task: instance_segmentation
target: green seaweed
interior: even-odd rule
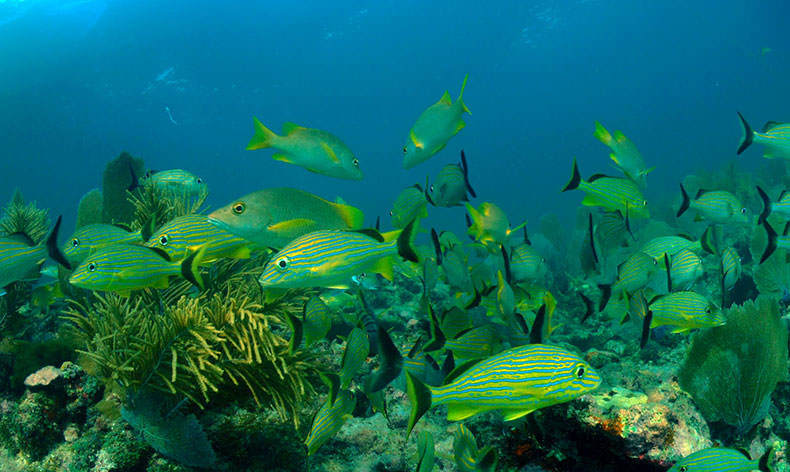
[[[38,209],[35,202],[26,203],[19,189],[17,189],[9,202],[3,209],[3,215],[0,219],[0,234],[9,235],[16,233],[22,233],[26,235],[35,243],[40,243],[49,231],[50,223],[47,209]]]
[[[692,396],[708,421],[721,421],[736,427],[739,434],[745,433],[767,414],[772,392],[778,382],[786,379],[788,358],[787,331],[780,320],[778,304],[775,299],[761,297],[755,302],[749,301],[740,306],[735,306],[728,311],[726,324],[706,331],[696,335],[678,374],[681,387]]]

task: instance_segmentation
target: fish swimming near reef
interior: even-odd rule
[[[143,244],[147,238],[143,237],[144,230],[131,231],[127,228],[116,225],[97,223],[83,226],[77,229],[63,246],[61,251],[74,268],[94,251],[102,247],[114,244]]]
[[[607,131],[605,127],[596,120],[594,136],[607,146],[612,150],[610,157],[625,176],[635,182],[640,188],[644,189],[646,185],[646,175],[654,169],[646,167],[644,160],[641,154],[633,143],[620,131],[616,130],[613,135]]]
[[[407,393],[411,401],[412,409],[408,426],[409,433],[422,415],[432,406],[447,405],[449,421],[459,421],[480,413],[497,410],[503,413],[505,420],[514,420],[541,408],[572,400],[596,389],[601,384],[601,377],[594,369],[577,355],[557,346],[541,344],[530,344],[506,350],[473,365],[456,376],[451,375],[443,386],[430,388],[407,372]]]
[[[462,118],[464,113],[471,113],[463,101],[463,94],[468,78],[468,74],[464,79],[459,96],[454,103],[446,90],[440,100],[426,109],[418,118],[410,130],[406,143],[402,148],[404,156],[403,167],[409,169],[425,161],[443,149],[449,140],[465,127],[465,123]]]
[[[427,201],[424,190],[418,183],[402,190],[397,197],[390,212],[391,220],[393,227],[398,228],[404,228],[408,223],[416,218],[424,218],[428,216],[427,207]]]
[[[352,393],[347,390],[343,390],[338,393],[336,398],[329,397],[316,414],[313,419],[312,425],[305,442],[307,449],[308,456],[313,454],[335,434],[339,431],[344,423],[352,417],[352,413],[356,405],[356,398]]]
[[[736,153],[739,155],[749,147],[752,143],[762,144],[765,148],[763,156],[766,158],[779,158],[790,159],[790,123],[783,123],[771,121],[767,122],[760,132],[754,131],[742,115],[738,111],[743,134]]]
[[[790,192],[783,190],[776,201],[772,202],[764,190],[759,185],[756,188],[763,202],[763,210],[759,216],[758,220],[758,224],[762,224],[771,214],[781,215],[784,219],[790,219]]]
[[[42,243],[37,245],[26,234],[18,233],[0,238],[0,289],[14,282],[37,279],[39,275],[39,269],[48,256],[70,269],[70,264],[57,247],[57,241],[58,233],[61,222],[61,217],[59,217],[48,237]]]
[[[707,298],[695,292],[689,291],[680,291],[657,297],[649,303],[648,312],[652,318],[650,328],[666,325],[674,327],[673,333],[685,332],[694,329],[719,326],[725,324],[726,320],[718,310],[714,310]]]
[[[140,180],[141,186],[150,185],[178,195],[197,196],[208,191],[207,186],[203,179],[183,169],[170,169],[161,171],[150,171]]]
[[[647,207],[647,202],[637,184],[628,178],[612,177],[601,174],[596,174],[584,181],[581,176],[576,159],[574,159],[571,180],[563,187],[562,192],[579,189],[586,193],[581,205],[590,206],[598,206],[610,211],[618,211],[627,219],[633,217],[649,218],[649,211]]]
[[[466,201],[466,206],[470,221],[468,225],[468,234],[476,240],[484,244],[491,244],[498,246],[507,242],[509,236],[515,231],[523,227],[526,223],[511,228],[507,215],[501,208],[494,204],[489,202],[483,202],[476,208]]]
[[[160,249],[166,253],[171,260],[182,260],[193,248],[202,247],[206,248],[201,264],[207,264],[223,257],[241,259],[250,257],[252,243],[210,223],[205,215],[192,214],[177,217],[166,223],[155,232],[144,245]]]
[[[334,203],[307,192],[291,188],[271,188],[257,191],[244,196],[208,215],[208,222],[262,247],[281,248],[298,237],[314,231],[336,229],[360,229],[365,215],[359,210],[349,205]]]
[[[750,213],[737,197],[728,191],[700,189],[693,200],[689,198],[689,196],[681,182],[680,187],[682,198],[682,203],[676,214],[677,218],[681,216],[689,209],[694,209],[698,213],[695,217],[695,221],[706,220],[715,223],[733,223],[748,224],[750,221]]]
[[[464,151],[461,150],[461,164],[448,164],[441,169],[434,183],[430,185],[426,191],[425,196],[431,205],[442,207],[448,207],[457,206],[468,200],[468,194],[476,198],[476,194],[469,182],[468,171],[468,167]]]
[[[769,463],[772,453],[771,447],[758,459],[753,460],[749,454],[743,450],[726,448],[707,448],[691,454],[679,460],[670,468],[668,472],[748,472],[756,470],[763,472],[772,472]]]
[[[337,178],[351,180],[361,180],[363,175],[360,169],[359,161],[348,147],[337,137],[326,131],[300,126],[289,122],[283,123],[283,136],[276,134],[264,126],[258,119],[254,117],[255,132],[246,149],[254,150],[272,147],[280,151],[271,156],[276,160],[297,165],[315,173]]]

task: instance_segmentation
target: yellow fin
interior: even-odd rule
[[[522,417],[534,411],[533,409],[528,409],[526,410],[507,410],[503,411],[503,417],[505,421],[511,421]]]
[[[398,237],[402,231],[402,230],[398,229],[400,230],[395,230],[381,234],[384,240],[384,242],[391,242],[397,240]]]
[[[415,134],[413,129],[412,129],[409,136],[411,140],[415,147],[419,149],[423,149],[424,147],[422,143],[423,142],[420,142]]]
[[[253,137],[246,148],[248,150],[253,150],[265,148],[272,146],[277,137],[277,135],[263,125],[258,119],[254,117],[255,132]]]
[[[463,120],[459,120],[459,121],[454,132],[457,133],[465,127],[465,123]]]
[[[582,201],[582,205],[587,206],[597,206],[602,205],[600,201],[595,195],[591,194],[586,194]]]
[[[289,135],[298,130],[303,129],[305,128],[303,127],[291,122],[285,122],[282,127],[284,136],[285,135]]]
[[[392,257],[384,257],[377,262],[375,267],[374,272],[378,273],[387,280],[391,282],[393,279],[393,262]]]
[[[163,277],[154,282],[153,286],[151,287],[162,289],[168,288],[169,286],[169,282],[168,277]]]
[[[273,159],[284,162],[289,163],[293,163],[293,160],[287,154],[283,153],[275,153],[272,157]]]
[[[443,143],[435,148],[431,153],[432,155],[437,153],[441,151],[446,145],[446,143]]]
[[[600,122],[596,121],[595,124],[595,129],[594,136],[601,141],[604,145],[610,146],[612,141],[612,137],[611,135]]]
[[[245,246],[240,247],[231,253],[228,257],[238,259],[245,259],[249,258],[251,254],[251,250],[249,246],[245,245]]]
[[[470,405],[462,403],[453,403],[448,405],[448,409],[447,418],[448,421],[460,421],[475,415],[484,411],[476,408]]]
[[[327,143],[323,142],[320,143],[321,146],[330,158],[334,163],[340,163],[340,159],[339,159],[334,151]]]
[[[364,215],[362,211],[350,205],[335,203],[335,207],[339,215],[343,220],[348,228],[349,229],[360,229],[364,223]]]
[[[448,91],[445,91],[439,102],[448,105],[452,105],[452,100],[450,95]]]
[[[303,218],[297,218],[295,219],[287,220],[267,226],[267,231],[269,231],[287,235],[296,232],[309,232],[318,225],[314,220]]]

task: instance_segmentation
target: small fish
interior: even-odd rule
[[[192,214],[178,217],[165,224],[151,236],[145,246],[157,248],[167,253],[171,260],[181,260],[192,250],[197,247],[204,247],[205,251],[202,264],[207,264],[222,258],[228,258],[245,259],[250,257],[252,243],[210,223],[205,215]]]
[[[477,197],[469,182],[468,169],[464,151],[461,150],[461,164],[448,164],[441,169],[435,181],[426,191],[425,195],[427,199],[432,205],[440,207],[450,207],[457,206],[468,200],[468,196]]]
[[[304,127],[289,122],[283,123],[283,135],[279,136],[264,126],[258,119],[254,117],[255,132],[246,149],[254,150],[272,147],[280,151],[271,156],[276,160],[297,165],[315,173],[337,178],[351,180],[361,180],[363,176],[359,165],[359,161],[348,147],[337,137],[325,131]]]
[[[726,321],[720,312],[713,310],[707,298],[695,292],[689,291],[679,291],[654,298],[649,305],[649,311],[652,317],[650,327],[654,328],[659,326],[668,325],[675,327],[673,333],[685,332],[692,329],[713,327],[723,325]]]
[[[541,344],[530,344],[509,349],[473,365],[467,369],[458,368],[456,376],[450,375],[446,384],[440,387],[428,387],[407,372],[407,393],[411,401],[412,407],[408,428],[408,434],[422,415],[432,406],[443,404],[448,406],[447,420],[459,421],[483,412],[498,410],[502,412],[505,420],[514,420],[541,408],[569,401],[596,389],[601,383],[601,376],[580,357],[560,347]]]
[[[391,281],[393,277],[393,264],[397,256],[409,261],[418,262],[418,257],[413,245],[416,223],[413,221],[402,230],[398,230],[382,235],[374,230],[363,232],[330,230],[313,232],[296,239],[272,256],[259,279],[261,286],[265,288],[310,288],[314,287],[337,288],[348,288],[352,276],[362,273],[378,273]]]
[[[342,390],[338,394],[336,399],[331,403],[331,395],[315,415],[310,431],[305,441],[308,451],[308,456],[313,454],[335,434],[339,431],[345,422],[352,417],[352,414],[356,405],[356,397],[350,392],[346,390]]]
[[[742,274],[742,269],[741,258],[735,249],[731,247],[727,247],[722,251],[721,258],[721,271],[724,291],[730,290],[740,278]]]
[[[503,276],[502,271],[497,271],[497,283],[496,296],[497,308],[500,314],[507,318],[509,318],[514,312],[516,302],[513,290]]]
[[[510,234],[519,229],[526,223],[511,229],[507,216],[503,210],[493,203],[487,202],[483,202],[477,209],[467,202],[466,207],[471,220],[471,224],[468,228],[468,234],[478,241],[484,244],[494,244],[498,245],[506,243]]]
[[[731,193],[726,191],[711,191],[700,189],[693,200],[690,199],[682,183],[680,185],[683,200],[676,216],[680,217],[684,212],[690,208],[698,211],[694,221],[706,220],[715,223],[738,223],[749,224],[749,212],[747,208],[743,206],[739,199]]]
[[[419,435],[417,441],[417,464],[414,472],[432,472],[435,464],[435,448],[433,436],[429,431],[423,430]]]
[[[493,325],[487,323],[486,325],[475,327],[462,332],[454,339],[449,339],[444,343],[444,347],[453,352],[455,358],[461,360],[478,359],[488,357],[501,348],[501,342]]]
[[[763,157],[771,159],[776,158],[790,159],[790,123],[782,123],[770,121],[765,124],[761,132],[754,131],[742,115],[738,111],[743,133],[736,153],[739,155],[753,143],[762,144],[765,148]]]
[[[63,246],[61,251],[74,268],[78,265],[95,250],[102,247],[114,244],[143,244],[145,241],[141,230],[132,232],[125,228],[115,225],[97,223],[84,226],[77,229]]]
[[[101,247],[82,262],[74,271],[69,280],[72,285],[85,289],[117,292],[122,295],[127,295],[133,290],[148,288],[168,288],[170,276],[182,276],[198,287],[204,287],[198,268],[205,252],[205,247],[192,252],[181,261],[172,261],[164,251],[150,247],[122,244]]]
[[[534,247],[526,243],[515,246],[510,252],[510,268],[514,282],[536,281],[541,279],[547,274],[547,267],[544,259]]]
[[[449,140],[466,126],[462,118],[464,112],[472,114],[463,102],[463,94],[468,78],[468,74],[464,79],[458,99],[453,103],[447,90],[440,100],[426,109],[418,118],[410,130],[408,139],[402,149],[404,154],[403,167],[409,169],[425,161],[443,149]]]
[[[790,193],[783,189],[776,202],[771,202],[769,197],[761,187],[756,186],[758,193],[763,201],[763,210],[759,216],[758,220],[758,224],[762,224],[770,214],[778,214],[786,219],[790,219]]]
[[[492,445],[490,445],[478,450],[477,442],[471,431],[460,423],[454,435],[453,446],[455,462],[460,472],[493,472],[496,470],[497,460],[496,452]]]
[[[581,205],[590,206],[598,206],[610,211],[618,211],[626,218],[638,217],[649,218],[649,212],[646,201],[637,184],[627,178],[610,177],[602,174],[595,174],[587,180],[582,179],[575,159],[574,159],[572,175],[570,180],[562,190],[563,192],[576,189],[582,190],[586,194]]]
[[[648,169],[641,154],[633,143],[617,129],[614,133],[614,137],[596,120],[594,136],[613,151],[610,155],[610,157],[625,176],[637,184],[641,188],[646,188],[646,175],[654,169],[652,168]]]
[[[701,248],[701,241],[695,241],[690,237],[681,235],[675,236],[661,236],[652,239],[640,247],[640,251],[662,263],[665,253],[671,257],[683,249],[688,249],[695,252]]]
[[[149,171],[142,179],[142,185],[150,185],[172,193],[189,196],[197,196],[207,192],[207,186],[203,179],[183,169],[172,169],[161,171]]]
[[[634,292],[646,286],[651,280],[658,269],[658,265],[657,261],[643,252],[637,251],[627,258],[618,268],[618,276],[614,283],[610,285],[603,284],[599,286],[604,293],[599,306],[599,311],[603,311],[609,298],[612,293],[620,295]]]
[[[669,267],[669,277],[671,281],[669,290],[687,290],[704,272],[702,260],[698,255],[688,248],[684,248],[677,252],[671,257],[665,252],[665,257],[671,261]]]
[[[313,296],[304,303],[303,310],[303,315],[302,320],[305,343],[308,347],[325,337],[331,328],[332,320],[328,309],[325,303],[317,296]]]
[[[668,472],[748,472],[756,470],[764,472],[772,472],[769,464],[772,453],[772,448],[770,448],[757,460],[753,460],[747,452],[738,449],[722,448],[707,448],[691,454],[681,459],[670,468]]]
[[[444,255],[441,267],[443,270],[447,282],[450,286],[463,292],[471,292],[473,287],[469,269],[464,261],[456,251],[449,251]]]
[[[364,220],[363,212],[352,206],[330,202],[313,194],[292,188],[273,188],[256,191],[241,198],[209,214],[209,222],[240,237],[264,247],[281,248],[293,240],[313,231],[335,229],[360,229]]]
[[[72,268],[57,246],[58,234],[62,218],[58,217],[56,222],[47,238],[40,244],[36,245],[28,236],[22,233],[17,233],[0,239],[0,290],[13,282],[38,279],[40,268],[48,256],[68,268]]]
[[[344,389],[348,388],[354,376],[364,364],[370,352],[370,344],[365,330],[356,326],[348,335],[346,339],[346,345],[341,363],[340,380],[340,387]]]
[[[424,218],[428,216],[427,207],[427,202],[423,188],[418,183],[405,189],[397,196],[390,214],[393,227],[398,228],[403,228],[411,221],[417,218]]]
[[[785,228],[782,235],[778,235],[766,219],[762,224],[766,232],[768,241],[765,249],[759,263],[762,264],[778,248],[787,250],[790,249],[790,235],[788,235],[788,231],[790,228],[790,223],[786,224]]]

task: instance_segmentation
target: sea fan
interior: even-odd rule
[[[22,233],[28,236],[36,243],[41,242],[49,230],[50,222],[48,216],[48,210],[37,208],[35,202],[26,203],[20,191],[17,189],[9,202],[3,209],[3,216],[0,220],[0,233],[7,235],[18,233]]]

